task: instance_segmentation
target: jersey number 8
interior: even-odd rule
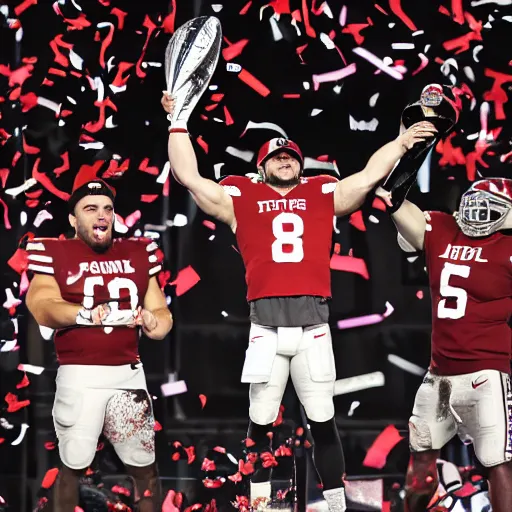
[[[278,263],[297,263],[302,261],[304,257],[303,241],[301,237],[304,233],[304,224],[302,219],[299,215],[292,213],[282,212],[273,219],[272,225],[272,229],[275,240],[272,244],[272,260]],[[292,226],[292,231],[284,231],[284,224],[288,224]],[[291,246],[291,251],[285,252],[284,246]]]

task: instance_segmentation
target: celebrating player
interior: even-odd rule
[[[29,268],[34,274],[26,298],[27,306],[39,325],[56,329],[55,344],[59,365],[53,415],[62,466],[54,490],[54,512],[74,512],[79,500],[79,479],[94,459],[99,435],[103,432],[113,445],[119,457],[135,480],[140,512],[155,512],[160,509],[160,491],[155,457],[153,412],[142,365],[138,355],[139,325],[147,337],[157,340],[163,339],[172,327],[172,317],[156,277],[161,265],[157,244],[147,239],[112,239],[115,191],[101,179],[88,180],[78,174],[69,203],[69,221],[77,235],[72,239],[35,238],[27,244]]]
[[[502,230],[512,229],[512,179],[491,178],[476,182],[463,194],[458,212],[454,216],[438,212],[424,212],[407,200],[402,203],[380,188],[377,195],[394,202],[392,218],[397,227],[399,244],[406,251],[425,251],[432,301],[432,351],[430,367],[417,393],[409,427],[411,457],[406,480],[406,511],[411,512],[424,512],[436,493],[438,482],[436,463],[441,448],[457,433],[463,441],[473,441],[476,457],[488,470],[492,508],[496,512],[512,511],[511,426],[510,419],[512,400],[510,381],[511,332],[507,323],[512,309],[512,238]]]
[[[161,104],[172,116],[168,147],[171,167],[177,180],[190,191],[198,206],[206,213],[229,225],[235,233],[246,270],[251,326],[248,346],[241,381],[250,383],[250,425],[248,434],[260,452],[270,450],[268,433],[277,417],[283,394],[290,374],[299,399],[304,407],[315,443],[314,456],[316,467],[323,484],[323,493],[331,512],[345,511],[346,507],[342,476],[344,472],[344,458],[334,417],[333,394],[336,373],[329,326],[327,300],[330,296],[330,254],[332,237],[333,217],[347,215],[359,208],[372,188],[389,173],[400,157],[417,142],[433,135],[436,129],[429,123],[419,123],[375,153],[362,171],[340,181],[326,176],[303,179],[303,156],[297,144],[285,138],[271,139],[258,152],[257,165],[261,180],[256,183],[245,177],[229,176],[218,184],[199,175],[195,154],[182,117],[176,122],[172,119],[174,100],[165,92]],[[251,502],[263,506],[270,500],[271,490],[269,470],[254,474],[251,483]]]

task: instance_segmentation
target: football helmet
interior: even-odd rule
[[[504,222],[508,213],[512,208],[512,179],[500,178],[490,178],[474,182],[471,186],[462,196],[458,212],[456,216],[457,223],[464,234],[470,237],[481,237],[489,235],[500,229]]]

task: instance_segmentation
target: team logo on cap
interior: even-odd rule
[[[289,146],[289,142],[287,139],[283,138],[278,138],[275,143],[277,147]]]
[[[440,105],[443,99],[443,90],[441,85],[437,84],[428,84],[423,90],[421,94],[420,101],[421,105],[425,107],[436,107]]]
[[[88,188],[91,189],[101,189],[102,187],[103,186],[99,183],[92,182],[88,184]]]

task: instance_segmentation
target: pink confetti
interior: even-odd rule
[[[356,72],[356,63],[349,64],[350,65],[335,71],[325,73],[316,75],[313,75],[312,79],[314,84],[314,90],[317,91],[321,83],[330,82],[340,80]]]
[[[347,329],[379,323],[392,314],[394,310],[393,306],[388,302],[386,302],[386,311],[382,314],[374,314],[350,318],[338,321],[337,324],[338,329]]]
[[[424,295],[423,291],[421,290],[419,290],[416,294],[417,298],[419,299],[423,299]]]
[[[387,65],[379,58],[367,50],[361,47],[353,48],[353,52],[365,59],[379,69],[383,71],[392,77],[398,80],[403,80],[403,75],[397,70],[392,68]]]
[[[386,463],[387,457],[391,451],[403,438],[394,425],[389,425],[377,437],[368,451],[363,462],[364,466],[378,469],[382,469]]]
[[[347,14],[347,9],[346,5],[343,5],[342,9],[340,10],[339,21],[340,26],[342,26],[342,27],[346,24]]]
[[[412,76],[414,76],[418,74],[420,72],[428,65],[429,61],[429,59],[422,53],[420,53],[419,56],[421,60],[421,63],[419,67],[415,69],[412,73]]]
[[[245,15],[248,11],[252,3],[252,0],[250,0],[241,10],[239,13],[241,15]]]
[[[164,501],[162,505],[162,512],[180,512],[180,510],[175,504],[176,497],[177,495],[176,491],[172,490],[169,490]]]
[[[205,406],[206,405],[207,399],[206,395],[202,394],[200,394],[199,397],[201,404],[203,410]]]
[[[170,283],[172,285],[176,285],[176,295],[180,296],[187,292],[199,282],[200,277],[190,265],[179,271],[176,280]]]
[[[349,256],[346,256],[335,254],[331,257],[330,266],[331,269],[355,273],[360,275],[364,278],[368,280],[369,276],[366,264],[363,259]]]

